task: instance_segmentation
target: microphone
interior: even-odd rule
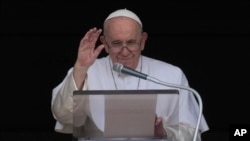
[[[141,78],[147,80],[148,75],[147,77],[147,75],[132,69],[125,66],[121,64],[117,63],[116,62],[113,66],[113,70],[119,73],[122,73],[130,75]]]
[[[198,101],[199,105],[199,114],[196,126],[195,133],[193,139],[193,141],[196,141],[199,127],[201,119],[203,107],[203,104],[200,96],[198,92],[192,88],[184,86],[164,82],[156,78],[150,76],[146,74],[142,73],[130,68],[125,66],[122,64],[118,63],[114,63],[113,66],[113,70],[119,73],[122,73],[137,77],[147,80],[151,81],[152,82],[165,86],[177,88],[182,89],[189,91],[191,91],[196,97]]]

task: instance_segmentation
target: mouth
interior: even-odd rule
[[[120,57],[116,56],[118,57],[116,58],[118,63],[120,63],[128,67],[133,67],[134,63],[134,58],[135,60],[134,56],[130,56],[124,57],[118,56]]]
[[[118,62],[125,65],[130,63],[131,61],[131,59],[129,58],[121,58],[123,59],[118,59]]]

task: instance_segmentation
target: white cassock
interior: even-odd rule
[[[192,140],[192,139],[199,115],[199,107],[193,94],[185,90],[179,90],[179,98],[177,101],[169,95],[160,95],[157,97],[156,114],[163,118],[164,129],[167,131],[168,136],[174,136],[175,140]],[[117,89],[121,90],[153,89],[174,89],[169,87],[163,86],[149,81],[126,75],[119,74],[112,69],[112,64],[109,56],[95,60],[93,65],[89,68],[85,82],[85,85],[83,89],[92,90],[113,90]],[[73,91],[77,89],[73,77],[71,68],[68,72],[64,80],[58,86],[53,89],[52,103],[52,109],[53,115],[57,122],[55,128],[56,131],[64,133],[72,133],[72,125],[73,121],[72,117],[73,109]],[[164,62],[143,56],[142,56],[136,69],[136,70],[163,81],[167,83],[171,83],[177,85],[188,86],[188,82],[184,74],[180,68]],[[89,106],[93,121],[99,130],[104,131],[105,124],[104,101],[104,96],[97,96],[91,95],[89,98]],[[199,128],[201,134],[209,129],[205,119],[202,116]],[[177,106],[179,110],[175,110]],[[175,106],[177,102],[179,105]]]

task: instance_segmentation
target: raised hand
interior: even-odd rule
[[[87,32],[81,40],[79,45],[77,58],[74,66],[73,75],[78,89],[80,89],[83,87],[84,79],[85,79],[88,68],[92,65],[104,47],[104,45],[102,44],[97,47],[96,48],[96,43],[102,31],[101,29],[93,28]]]
[[[101,29],[93,28],[89,30],[81,40],[79,45],[77,59],[75,65],[77,67],[89,68],[93,63],[104,47],[104,45],[99,45],[96,49],[96,44],[97,40],[99,37],[102,31]]]

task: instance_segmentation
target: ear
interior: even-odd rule
[[[104,36],[102,36],[104,35],[100,36],[100,40],[105,47],[105,49],[106,53],[110,53],[109,52],[108,48],[107,43]]]
[[[141,51],[143,51],[144,50],[146,41],[148,37],[148,34],[145,32],[142,33],[141,47]]]

